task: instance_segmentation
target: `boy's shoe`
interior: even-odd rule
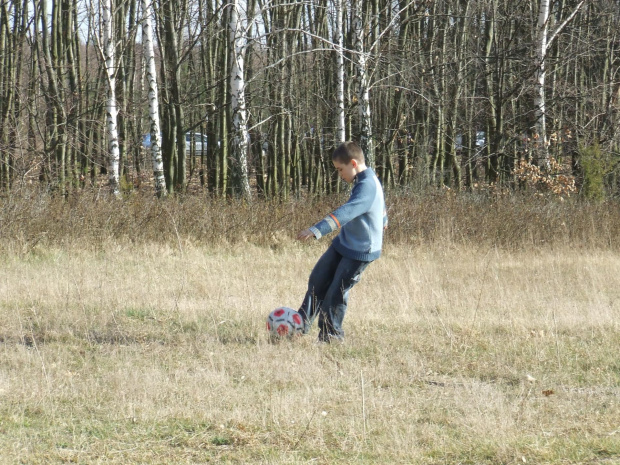
[[[317,344],[343,344],[344,342],[344,337],[335,335],[328,334],[327,336],[319,334],[318,341],[317,339]]]

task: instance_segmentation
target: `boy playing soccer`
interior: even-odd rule
[[[350,197],[347,202],[313,226],[298,233],[297,240],[319,239],[323,236],[338,229],[341,229],[325,253],[321,257],[310,274],[307,292],[299,312],[304,321],[304,333],[308,333],[315,317],[319,315],[319,341],[329,343],[333,340],[344,341],[344,333],[342,324],[347,308],[349,292],[354,285],[359,282],[361,274],[368,265],[380,256],[382,247],[383,231],[387,226],[387,218],[382,187],[374,171],[366,166],[364,155],[360,147],[354,142],[344,142],[333,152],[332,161],[340,176],[344,181],[353,185]]]

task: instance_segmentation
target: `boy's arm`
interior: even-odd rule
[[[355,186],[348,201],[316,224],[307,229],[318,239],[340,228],[353,219],[367,212],[371,208],[375,193],[372,189],[368,189],[368,184],[364,190],[361,184]]]

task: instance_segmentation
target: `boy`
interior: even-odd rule
[[[344,142],[333,152],[332,161],[339,175],[345,182],[354,184],[348,201],[315,225],[298,233],[297,239],[303,241],[313,237],[317,239],[337,229],[341,230],[326,251],[316,264],[310,275],[307,292],[299,312],[304,321],[304,334],[308,333],[315,317],[319,315],[319,342],[344,341],[344,333],[342,324],[347,308],[349,292],[354,285],[359,282],[361,274],[368,265],[380,256],[382,247],[383,231],[387,226],[387,218],[382,187],[374,171],[366,166],[363,151],[355,142]]]

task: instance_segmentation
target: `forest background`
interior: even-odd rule
[[[106,182],[115,194],[152,186],[163,174],[167,193],[206,192],[210,196],[279,197],[338,192],[340,184],[331,167],[330,153],[342,139],[359,141],[386,188],[418,192],[439,187],[471,191],[532,189],[563,196],[578,191],[587,198],[614,197],[617,191],[619,83],[619,3],[614,0],[425,1],[227,2],[198,0],[174,2],[50,0],[27,1],[4,0],[0,12],[0,181],[3,192],[35,184],[62,195]],[[203,135],[209,143],[185,143],[188,133]]]

